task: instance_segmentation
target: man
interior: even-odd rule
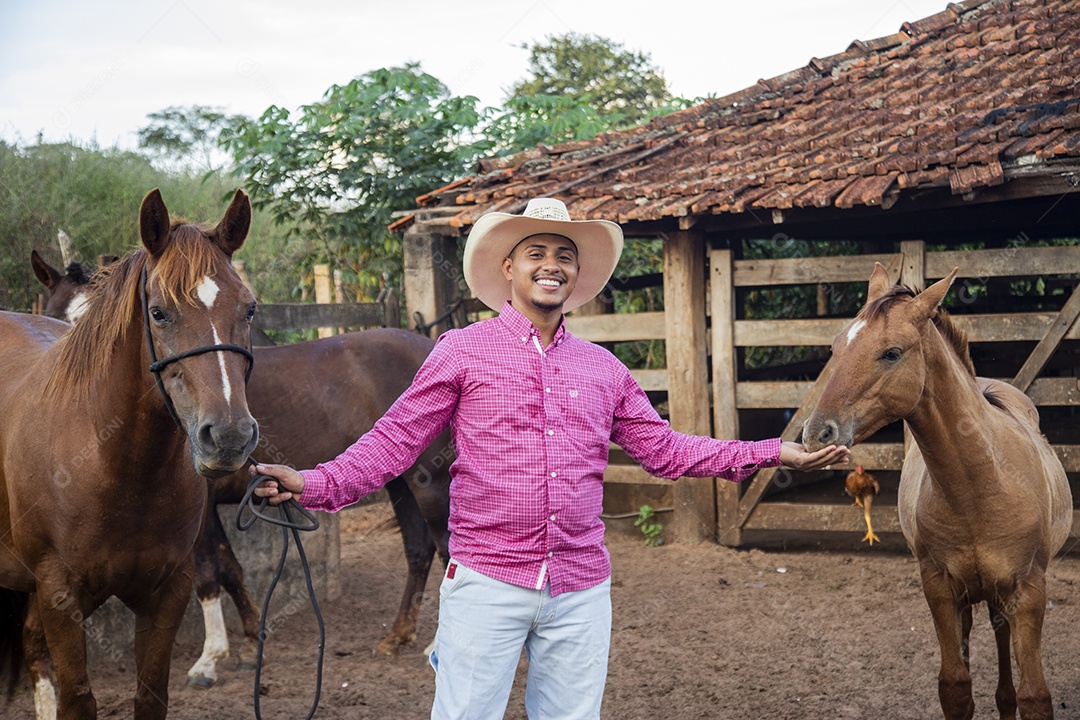
[[[662,477],[717,476],[740,481],[761,467],[783,464],[806,471],[846,460],[847,448],[831,447],[809,454],[797,443],[724,441],[675,433],[657,414],[625,366],[604,349],[568,334],[562,315],[594,298],[608,282],[621,254],[623,241],[620,226],[606,221],[571,221],[562,201],[532,199],[521,216],[489,212],[471,230],[464,253],[464,277],[475,295],[500,316],[442,335],[410,387],[367,434],[335,460],[300,473],[282,466],[260,465],[256,470],[271,476],[256,492],[276,504],[293,496],[306,507],[334,511],[356,502],[408,468],[440,431],[450,425],[457,457],[451,469],[450,561],[441,586],[439,624],[430,660],[437,673],[432,719],[503,718],[522,647],[530,660],[525,701],[529,718],[598,718],[605,683],[611,622],[609,557],[603,541],[602,482],[610,440],[619,444],[651,474]]]

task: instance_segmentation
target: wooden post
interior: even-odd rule
[[[900,272],[899,283],[920,292],[925,289],[926,284],[925,269],[925,242],[920,240],[913,240],[900,242]],[[914,440],[906,420],[903,424],[904,452],[906,458],[907,452]]]
[[[705,316],[705,252],[703,236],[699,232],[679,231],[665,236],[663,245],[666,352],[669,381],[668,399],[671,427],[681,432],[700,435],[711,435]],[[673,491],[674,508],[672,528],[675,539],[685,542],[698,542],[716,535],[715,479],[709,478],[682,478],[676,482]]]
[[[421,223],[414,223],[405,232],[403,238],[403,249],[405,305],[409,314],[408,326],[415,328],[421,323],[428,325],[444,314],[458,297],[461,268],[457,258],[456,242],[454,238],[426,231]],[[429,334],[434,337],[449,328],[447,321],[443,320],[430,329]]]
[[[318,264],[313,267],[316,302],[320,304],[328,304],[332,302],[330,265],[326,264]],[[330,327],[320,327],[318,330],[318,338],[324,338],[334,335],[334,329]]]
[[[735,301],[733,278],[733,255],[730,249],[711,250],[709,255],[712,358],[713,420],[715,437],[722,439],[739,439],[738,413],[736,403],[737,358],[734,341]],[[717,478],[716,485],[718,537],[721,544],[738,547],[742,541],[741,527],[737,523],[739,514],[740,484]]]

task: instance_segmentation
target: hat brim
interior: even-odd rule
[[[474,295],[490,308],[500,312],[504,304],[511,296],[511,285],[503,273],[502,262],[520,241],[533,235],[548,233],[568,237],[578,248],[579,271],[576,286],[564,304],[563,311],[568,312],[590,301],[602,291],[613,273],[623,249],[622,229],[615,223],[604,220],[560,221],[494,212],[481,216],[474,224],[466,242],[463,260],[463,271],[466,282]]]

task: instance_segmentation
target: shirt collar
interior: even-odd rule
[[[498,318],[511,333],[525,342],[532,336],[539,336],[540,332],[525,315],[512,306],[511,301],[506,300]],[[566,335],[565,322],[565,315],[563,315],[553,339],[552,346],[558,346]]]

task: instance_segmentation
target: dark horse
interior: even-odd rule
[[[285,346],[255,348],[256,366],[248,390],[249,407],[260,424],[260,443],[254,454],[261,461],[309,467],[336,456],[372,426],[409,384],[433,346],[432,339],[399,329],[378,329]],[[448,560],[449,466],[454,457],[447,432],[441,434],[410,470],[387,485],[404,544],[409,571],[398,614],[388,633],[374,652],[388,655],[415,638],[419,610],[436,547],[444,563]],[[206,632],[203,654],[188,671],[189,684],[211,686],[217,679],[217,663],[228,656],[229,646],[223,619],[220,595],[223,586],[237,606],[246,637],[240,652],[241,668],[254,662],[260,616],[246,589],[242,570],[222,526],[216,506],[240,502],[249,477],[243,472],[211,482],[205,530],[198,545],[195,564],[195,591],[203,612]],[[36,276],[51,291],[45,313],[65,320],[73,310],[84,306],[83,294],[90,291],[89,277],[81,267],[69,266],[63,276],[38,256],[31,259]]]
[[[82,322],[73,327],[45,318],[3,312],[0,320],[0,485],[0,586],[13,592],[25,616],[18,627],[6,627],[0,641],[7,648],[22,645],[35,685],[35,703],[39,717],[53,714],[64,720],[96,717],[96,703],[88,682],[84,620],[110,596],[117,597],[135,612],[136,719],[166,717],[169,667],[175,636],[191,592],[194,555],[206,508],[206,483],[199,474],[212,479],[238,471],[258,441],[257,425],[248,410],[245,389],[249,360],[242,348],[248,346],[255,301],[232,268],[229,259],[245,240],[252,215],[247,197],[239,191],[216,227],[173,223],[157,190],[145,197],[139,215],[143,247],[108,269],[90,298]],[[189,350],[204,351],[161,368],[161,381],[182,428],[178,428],[148,369],[154,355],[164,359]]]

